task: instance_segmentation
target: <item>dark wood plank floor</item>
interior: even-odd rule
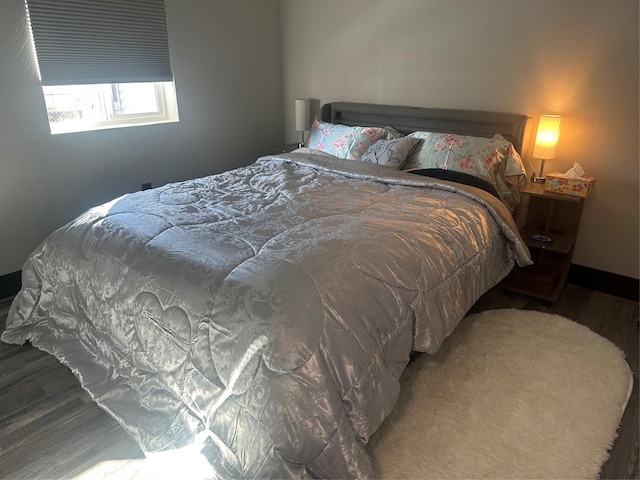
[[[0,478],[48,479],[69,478],[82,474],[86,478],[133,478],[140,474],[143,454],[117,423],[90,400],[70,371],[50,356],[28,346],[13,346],[0,343]],[[489,309],[502,308],[528,309],[559,314],[587,326],[610,340],[623,350],[632,369],[635,381],[634,389],[619,430],[619,435],[601,472],[602,479],[639,479],[639,395],[638,391],[639,337],[638,329],[639,305],[635,302],[568,284],[558,300],[552,305],[495,288],[483,296],[472,309],[471,313]],[[0,330],[4,329],[11,299],[0,300]],[[97,465],[102,467],[100,471],[90,470]]]

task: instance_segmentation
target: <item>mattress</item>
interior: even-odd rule
[[[177,449],[199,442],[217,477],[361,478],[371,476],[371,463],[362,447],[394,407],[399,391],[399,378],[413,351],[434,353],[480,295],[506,277],[514,264],[527,265],[531,261],[508,210],[496,198],[480,189],[403,172],[390,167],[305,152],[264,157],[247,167],[124,196],[90,210],[51,235],[30,257],[23,268],[23,287],[12,306],[2,341],[20,344],[28,341],[70,367],[92,398],[125,428],[147,453]]]

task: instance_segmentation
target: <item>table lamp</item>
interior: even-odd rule
[[[310,129],[310,99],[295,99],[295,123],[296,131],[301,132],[302,137],[300,142],[299,147],[303,147],[305,143],[305,132]]]
[[[534,183],[545,183],[545,178],[543,175],[545,160],[553,160],[555,157],[562,121],[562,117],[557,115],[541,115],[539,120],[536,138],[533,153],[533,158],[540,160],[540,171],[538,177],[533,172],[531,180]]]

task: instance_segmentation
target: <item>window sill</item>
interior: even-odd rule
[[[64,125],[56,126],[50,125],[50,130],[52,135],[103,130],[152,125],[171,123],[178,123],[179,119],[158,119],[136,122],[113,123],[105,124],[81,124],[73,125],[68,122]]]

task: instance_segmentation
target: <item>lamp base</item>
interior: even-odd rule
[[[546,178],[541,176],[536,176],[534,173],[531,178],[531,182],[534,183],[543,184],[546,182]]]

